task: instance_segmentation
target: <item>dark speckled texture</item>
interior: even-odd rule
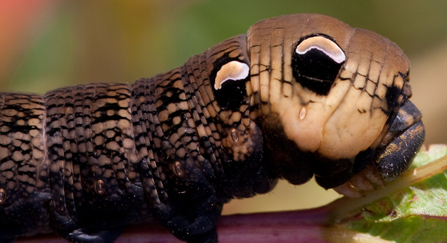
[[[423,126],[416,111],[401,117],[411,121],[390,134],[387,130],[401,107],[410,95],[405,75],[408,71],[408,60],[399,48],[387,39],[365,30],[354,29],[335,19],[320,15],[303,14],[278,17],[262,21],[252,26],[246,35],[235,36],[191,58],[182,66],[149,79],[141,79],[132,84],[92,84],[58,89],[43,95],[15,93],[0,93],[0,240],[53,231],[72,242],[112,242],[127,224],[156,219],[179,239],[191,242],[217,242],[216,224],[224,204],[233,198],[249,197],[270,191],[280,177],[301,185],[315,174],[321,186],[330,188],[349,183],[356,161],[367,157],[370,161],[361,164],[375,163],[375,150],[385,153],[389,141],[409,141],[405,132],[411,126],[411,133],[421,135],[414,146],[404,147],[399,153],[406,155],[402,165],[407,166],[422,142]],[[337,44],[346,55],[346,62],[331,67],[331,77],[338,72],[329,90],[318,90],[319,85],[302,86],[293,75],[302,66],[292,65],[292,56],[299,40],[320,33],[332,37],[326,40]],[[244,73],[236,80],[217,80],[232,71],[224,65],[234,61],[249,69],[249,74]],[[307,65],[313,65],[311,59],[325,54],[320,53],[304,60]],[[398,170],[397,176],[404,166],[395,166]],[[366,157],[360,152],[371,151]],[[308,83],[316,77],[307,77]]]

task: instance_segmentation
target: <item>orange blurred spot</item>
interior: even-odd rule
[[[0,64],[0,82],[4,81],[7,72],[11,67],[11,66],[17,59],[23,49],[23,47],[30,43],[31,38],[34,33],[30,30],[34,27],[40,18],[47,14],[51,7],[56,5],[56,0],[16,0],[12,1],[6,0],[0,0],[0,60],[3,60]]]

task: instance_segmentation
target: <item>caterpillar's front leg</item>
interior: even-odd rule
[[[171,183],[175,184],[176,190],[171,192],[168,200],[163,203],[154,206],[154,216],[172,233],[178,238],[190,242],[217,242],[216,224],[221,214],[222,208],[222,203],[218,199],[215,190],[199,168],[195,167],[192,160],[186,161],[177,160],[176,163],[181,161],[182,167],[177,169],[177,173],[182,174],[179,179],[172,180]]]
[[[165,226],[179,238],[191,242],[215,242],[217,238],[215,226],[222,209],[222,205],[234,197],[248,197],[271,190],[276,182],[272,171],[268,170],[263,160],[264,145],[260,127],[249,116],[251,108],[249,96],[246,91],[250,66],[246,50],[247,43],[245,34],[227,40],[199,55],[192,57],[181,67],[166,74],[155,77],[153,94],[144,96],[151,105],[146,106],[154,116],[149,127],[155,127],[152,135],[159,164],[167,180],[162,181],[168,196],[155,205],[155,215]]]

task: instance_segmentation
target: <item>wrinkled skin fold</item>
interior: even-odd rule
[[[378,178],[364,177],[372,183],[397,177],[408,167],[424,140],[424,129],[419,110],[408,100],[412,94],[409,82],[409,61],[400,48],[388,39],[369,31],[351,27],[333,18],[315,14],[297,14],[263,20],[252,26],[246,34],[233,37],[187,60],[184,65],[149,79],[141,79],[132,84],[90,84],[58,89],[44,94],[0,93],[0,240],[7,241],[19,236],[28,236],[52,231],[73,242],[113,242],[126,225],[156,219],[178,238],[190,242],[217,242],[216,223],[220,216],[223,204],[234,198],[249,197],[272,190],[279,178],[296,185],[303,184],[314,176],[323,188],[347,188],[346,195],[361,190],[350,179],[371,172]]]

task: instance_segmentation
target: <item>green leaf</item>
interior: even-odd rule
[[[402,178],[397,179],[383,188],[373,192],[360,199],[342,199],[335,202],[331,220],[335,223],[343,224],[350,230],[369,234],[385,240],[397,242],[444,242],[447,238],[447,146],[443,145],[430,146],[428,151],[420,152],[414,162],[414,169],[404,174]]]

